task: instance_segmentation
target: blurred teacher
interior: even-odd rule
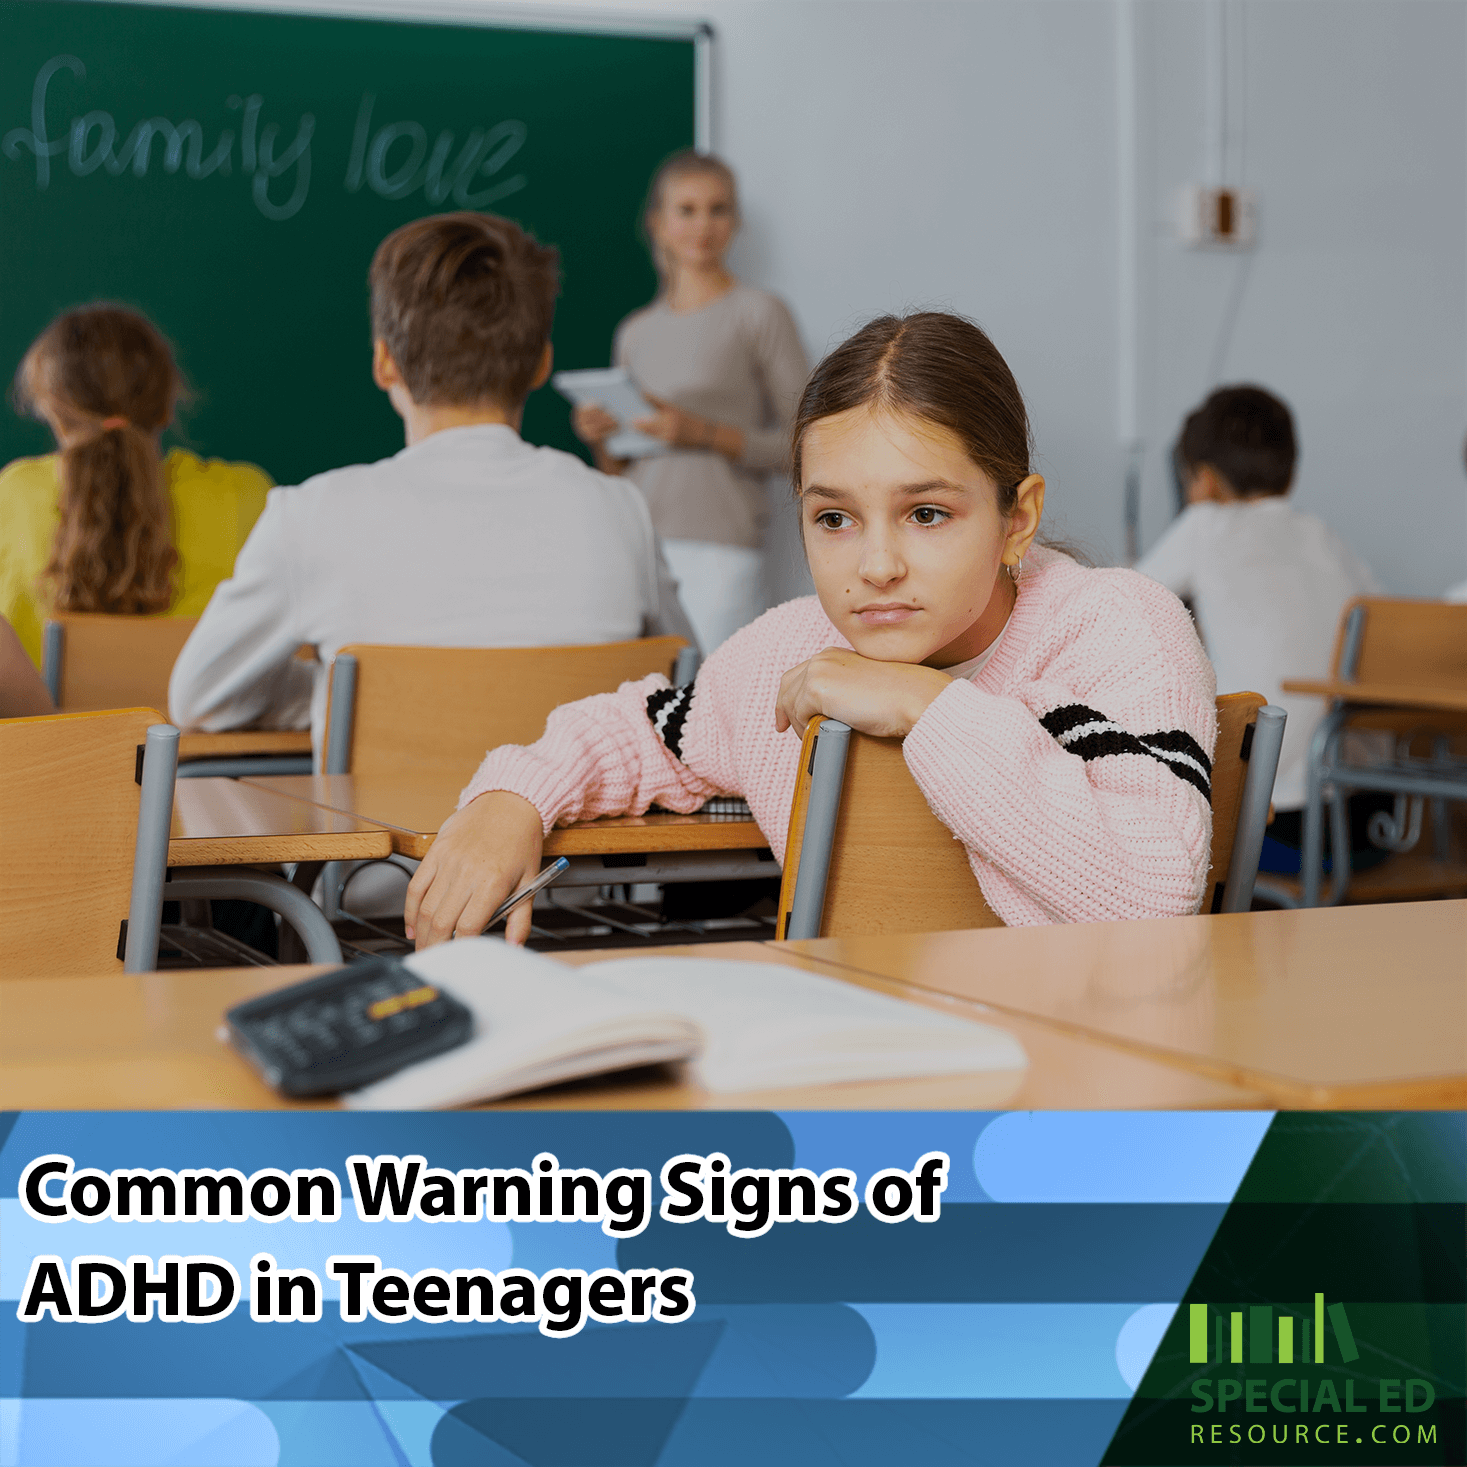
[[[666,160],[652,181],[644,223],[661,284],[654,302],[624,319],[616,332],[612,362],[625,369],[658,411],[633,425],[670,446],[665,454],[628,461],[609,458],[603,443],[621,425],[595,404],[581,405],[572,417],[576,433],[592,448],[603,471],[628,474],[645,493],[683,602],[706,654],[765,609],[760,543],[768,512],[764,475],[787,466],[789,427],[809,369],[791,313],[779,298],[737,280],[723,262],[739,222],[736,183],[730,168],[712,156],[685,149]]]

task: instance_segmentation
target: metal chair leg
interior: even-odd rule
[[[1285,710],[1274,705],[1264,705],[1257,713],[1238,821],[1230,859],[1228,879],[1221,910],[1225,912],[1247,912],[1251,906],[1276,772],[1287,716]]]
[[[1321,903],[1326,906],[1340,905],[1348,889],[1351,873],[1351,848],[1348,791],[1336,785],[1331,801],[1331,831],[1332,867],[1329,893]]]
[[[330,693],[327,740],[323,753],[323,772],[327,774],[344,774],[350,771],[358,662],[353,654],[338,654],[332,661],[330,676]],[[327,865],[322,891],[322,907],[329,921],[340,916],[337,895],[347,873],[347,863],[333,862]]]
[[[132,884],[123,971],[132,973],[149,971],[156,968],[177,762],[179,730],[171,725],[155,725],[147,730],[144,755]]]
[[[1332,762],[1331,753],[1346,717],[1345,708],[1333,708],[1322,721],[1313,735],[1308,759],[1301,859],[1301,905],[1306,908],[1320,905],[1320,890],[1323,859],[1323,812],[1325,771]]]
[[[42,679],[55,706],[59,711],[61,703],[61,687],[63,676],[65,629],[62,623],[48,619],[43,628]]]
[[[784,938],[789,940],[819,937],[835,830],[839,812],[851,728],[840,721],[825,719],[820,726],[813,756],[813,766],[795,886]]]
[[[177,899],[240,900],[252,902],[277,912],[305,945],[307,962],[341,964],[341,948],[333,930],[322,912],[297,888],[280,876],[257,870],[240,869],[226,872],[226,867],[175,869],[169,895]]]

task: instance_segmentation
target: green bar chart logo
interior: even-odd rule
[[[1351,1363],[1360,1357],[1344,1303],[1325,1304],[1324,1294],[1316,1292],[1311,1310],[1289,1312],[1272,1304],[1251,1305],[1246,1309],[1219,1309],[1201,1302],[1189,1305],[1189,1359],[1191,1364],[1243,1363],[1246,1332],[1248,1365],[1326,1363],[1326,1334],[1332,1332],[1339,1362]]]

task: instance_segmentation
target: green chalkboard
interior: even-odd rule
[[[11,374],[28,344],[58,310],[89,300],[117,300],[145,311],[170,337],[196,394],[171,437],[206,455],[254,460],[285,484],[334,466],[378,458],[402,448],[401,424],[370,380],[366,272],[375,245],[408,219],[465,206],[505,214],[561,250],[564,282],[554,334],[558,365],[605,366],[615,323],[651,297],[656,282],[636,227],[642,199],[656,163],[694,140],[696,68],[693,39],[51,0],[0,0],[0,373]],[[566,404],[547,388],[533,395],[524,420],[527,439],[574,449]],[[50,448],[42,427],[0,410],[0,461]]]

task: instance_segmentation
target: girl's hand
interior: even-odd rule
[[[635,420],[633,427],[674,447],[720,450],[720,438],[727,433],[738,431],[724,429],[721,425],[695,415],[650,394],[644,394],[657,410],[653,416]]]
[[[600,449],[608,438],[620,428],[619,420],[609,413],[599,403],[582,403],[573,408],[571,419],[573,430],[581,440],[594,450]]]
[[[792,728],[802,737],[810,720],[818,715],[834,718],[863,733],[881,737],[904,737],[951,681],[942,671],[919,665],[871,660],[849,650],[828,648],[788,671],[782,679],[775,715],[777,732]]]
[[[479,935],[500,903],[540,874],[543,845],[543,826],[539,812],[525,799],[502,790],[484,794],[448,818],[409,884],[404,911],[405,932],[419,950],[444,942],[450,937]],[[505,936],[511,944],[522,945],[530,935],[532,900],[526,899],[508,915]]]

